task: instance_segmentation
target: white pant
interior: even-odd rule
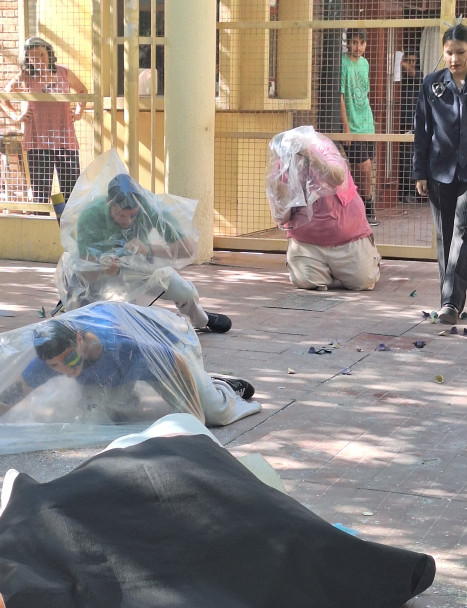
[[[199,303],[199,295],[194,285],[189,281],[180,276],[176,270],[170,269],[169,285],[160,296],[161,299],[174,302],[177,308],[181,314],[189,318],[194,328],[202,328],[206,327],[208,320],[208,316]]]
[[[347,289],[356,291],[373,289],[380,276],[379,266],[381,258],[375,246],[373,236],[371,236],[334,247],[326,247],[300,242],[292,238],[288,239],[287,262],[291,282],[299,288],[308,289],[320,289],[343,287]]]

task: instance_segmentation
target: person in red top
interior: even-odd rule
[[[266,180],[266,189],[273,217],[279,227],[286,230],[288,239],[287,262],[291,282],[299,288],[325,290],[331,288],[344,288],[352,290],[372,290],[380,276],[380,256],[376,248],[372,230],[367,220],[363,201],[359,195],[345,160],[334,143],[328,138],[318,133],[310,126],[304,126],[276,135],[269,144],[270,156]]]
[[[28,101],[18,112],[10,101],[2,101],[2,108],[12,121],[24,124],[23,148],[27,153],[33,198],[34,202],[45,203],[49,202],[52,186],[54,169],[56,169],[61,192],[66,203],[80,173],[78,143],[74,126],[75,121],[80,120],[86,104],[81,102],[71,106],[69,102],[59,102],[52,101]],[[87,88],[73,72],[65,67],[56,63],[56,56],[51,44],[40,38],[34,37],[25,41],[21,69],[5,88],[5,92],[48,93],[70,93],[87,94]]]

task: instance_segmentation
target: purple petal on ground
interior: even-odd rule
[[[387,351],[391,350],[390,348],[383,343],[380,343],[375,350],[380,351]]]
[[[342,375],[351,375],[352,373],[351,369],[349,368],[344,368],[341,372]]]

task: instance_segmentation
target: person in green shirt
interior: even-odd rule
[[[77,261],[71,254],[62,265],[60,282],[66,286],[66,293],[62,299],[67,310],[101,300],[133,300],[137,290],[151,290],[153,301],[160,298],[174,302],[181,314],[189,318],[194,327],[200,329],[206,328],[217,333],[226,333],[231,327],[231,319],[225,315],[206,311],[201,307],[197,290],[191,282],[181,277],[174,267],[177,260],[192,257],[196,248],[196,242],[192,237],[184,235],[175,218],[160,205],[151,204],[148,194],[129,174],[117,174],[109,183],[107,197],[96,197],[78,216],[76,228]]]
[[[344,133],[375,133],[373,116],[368,97],[369,89],[369,64],[364,55],[367,44],[367,30],[360,28],[347,30],[347,53],[342,55],[341,78],[341,120]],[[351,169],[360,195],[364,201],[368,221],[371,226],[376,226],[380,223],[376,221],[374,196],[372,192],[372,160],[374,153],[373,142],[359,141],[349,141],[344,144],[344,149],[351,165]]]

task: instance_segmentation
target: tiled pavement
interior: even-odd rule
[[[438,308],[438,284],[436,263],[383,260],[381,279],[374,292],[307,292],[295,289],[288,281],[283,255],[216,252],[213,264],[189,267],[181,273],[195,282],[206,309],[230,314],[234,326],[227,335],[200,334],[206,370],[237,374],[253,380],[263,412],[213,432],[236,455],[260,451],[279,472],[290,494],[325,519],[359,531],[360,537],[431,553],[437,561],[437,575],[433,586],[412,604],[418,608],[467,607],[467,557],[466,534],[467,506],[467,344],[467,321],[460,322],[454,335],[450,327],[425,321],[421,312]],[[49,313],[57,301],[51,265],[0,261],[0,331],[5,331],[37,321],[41,306]],[[9,466],[44,480],[64,473],[96,451],[88,448],[0,456],[0,481]],[[320,355],[308,353],[310,346],[330,350]],[[416,348],[414,341],[426,341],[424,348]],[[443,375],[444,383],[435,382],[436,375]]]

